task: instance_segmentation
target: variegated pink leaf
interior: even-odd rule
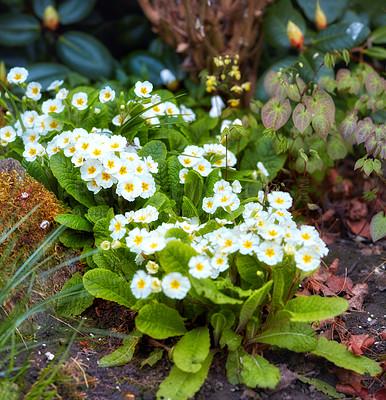
[[[311,121],[311,112],[305,108],[305,106],[301,103],[299,103],[295,108],[292,115],[292,119],[296,128],[302,133],[304,132],[306,128],[310,125]]]
[[[371,133],[375,131],[375,126],[371,118],[370,117],[366,117],[363,121],[359,121],[358,124],[357,129],[355,133],[358,145],[359,144],[365,142],[367,138],[371,135]]]
[[[266,75],[264,79],[264,87],[269,96],[273,96],[275,95],[275,91],[278,85],[280,85],[279,80],[277,76],[277,72],[273,70],[270,70]]]
[[[335,105],[333,100],[329,94],[323,90],[319,88],[315,88],[313,92],[312,96],[314,100],[317,104],[317,109],[319,110],[322,108],[326,110],[330,120],[331,124],[333,124],[335,120]]]
[[[321,113],[317,113],[319,114],[315,114],[312,118],[312,125],[316,133],[325,140],[326,140],[327,137],[330,130],[330,126],[331,126],[329,118],[325,115]]]
[[[368,136],[365,142],[365,147],[368,154],[372,153],[376,148],[378,144],[377,140],[376,142],[375,134],[372,134]]]
[[[357,111],[352,111],[354,112],[350,112],[342,122],[340,125],[339,129],[340,133],[343,138],[343,139],[347,140],[354,134],[356,129],[357,129],[357,122],[358,120]]]
[[[351,85],[352,80],[351,75],[351,71],[347,69],[343,68],[342,68],[337,71],[336,78],[337,84],[337,88],[340,93],[349,92]]]
[[[384,124],[382,124],[377,127],[376,126],[375,132],[375,136],[377,141],[379,142],[384,141],[386,142],[386,125]]]
[[[276,131],[285,124],[288,120],[291,114],[291,108],[290,103],[288,99],[281,101],[276,97],[272,97],[263,107],[261,113],[262,121],[266,129],[267,128],[272,128]]]
[[[305,88],[306,86],[305,82],[300,78],[296,78],[296,83],[291,84],[286,86],[287,91],[287,95],[291,100],[296,101],[300,101],[301,99],[301,94]]]
[[[368,76],[366,80],[366,88],[369,93],[376,95],[378,95],[382,93],[384,89],[383,88],[383,84],[382,84],[380,76],[374,71],[373,70]]]

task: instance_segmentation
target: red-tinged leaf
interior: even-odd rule
[[[275,91],[274,96],[278,98],[280,101],[284,100],[287,96],[287,92],[288,78],[286,77],[285,81],[286,83],[282,85],[279,83],[276,88]]]
[[[378,95],[382,93],[384,89],[381,80],[380,76],[374,71],[369,74],[366,80],[366,88],[369,93],[376,95]]]
[[[300,101],[301,99],[301,94],[305,88],[306,86],[305,82],[300,78],[296,78],[296,83],[289,85],[286,86],[286,93],[289,98],[294,101]]]
[[[371,118],[367,116],[364,120],[359,122],[355,133],[358,145],[359,144],[365,142],[367,138],[371,135],[371,133],[375,131],[375,126]]]
[[[279,80],[277,76],[277,72],[273,70],[272,70],[267,73],[267,74],[264,79],[264,87],[269,96],[274,96],[277,86],[280,85]]]
[[[276,97],[273,97],[263,106],[261,114],[263,123],[266,128],[274,128],[276,132],[280,128],[287,122],[291,114],[291,108],[290,103],[288,99],[281,101]]]
[[[365,147],[368,154],[370,154],[377,150],[375,156],[379,153],[380,149],[381,148],[377,149],[377,147],[378,143],[375,137],[375,133],[374,133],[370,135],[369,135],[366,140],[365,143]]]
[[[342,134],[343,139],[347,140],[354,134],[356,129],[357,129],[357,123],[358,119],[357,112],[355,109],[354,111],[350,112],[342,122],[340,125],[339,129],[341,136]]]
[[[333,123],[335,118],[335,105],[333,100],[329,94],[325,91],[319,88],[315,88],[313,92],[312,96],[314,100],[317,104],[318,109],[322,108],[327,110],[329,115],[330,115],[330,122]]]
[[[330,130],[330,126],[331,126],[329,119],[327,118],[325,114],[319,113],[315,114],[312,118],[312,125],[316,133],[325,140],[326,140],[327,137]]]
[[[383,141],[386,142],[386,125],[384,124],[380,125],[375,129],[375,136],[377,141],[379,142]]]
[[[386,398],[386,388],[380,388],[382,389],[378,389],[374,394],[374,399],[377,400],[385,400]]]
[[[348,92],[351,86],[351,71],[347,69],[343,68],[342,68],[337,71],[336,78],[337,84],[337,88],[339,92]]]
[[[305,108],[305,106],[301,103],[299,103],[295,108],[292,115],[292,119],[296,128],[302,133],[304,132],[306,128],[310,125],[311,121],[311,112]]]

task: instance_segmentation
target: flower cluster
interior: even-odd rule
[[[276,266],[294,266],[303,271],[309,272],[319,267],[321,257],[327,254],[328,250],[314,227],[304,225],[298,228],[288,210],[292,205],[292,198],[287,192],[275,191],[267,194],[261,191],[257,197],[257,201],[246,203],[238,225],[228,220],[218,220],[219,228],[207,233],[199,234],[207,224],[200,225],[196,219],[186,219],[172,223],[163,223],[151,231],[148,224],[157,220],[158,214],[154,207],[149,206],[142,210],[115,216],[110,224],[111,238],[116,239],[125,238],[126,246],[137,255],[136,261],[140,264],[147,259],[146,271],[140,270],[134,275],[131,286],[135,298],[145,298],[151,294],[161,291],[170,298],[183,299],[190,289],[189,276],[199,279],[211,278],[215,279],[222,273],[227,274],[232,259],[231,255],[237,253],[254,257],[262,267],[267,269]],[[165,234],[172,228],[179,228],[188,234],[191,241],[190,245],[197,253],[189,259],[187,277],[177,273],[167,274],[161,279],[162,269],[152,258],[156,259],[156,253],[166,247],[168,240],[180,240]],[[221,179],[215,186],[212,201],[218,208],[218,203],[227,211],[237,208],[241,205],[237,195],[242,190],[238,180],[231,184]],[[209,199],[204,199],[203,209],[212,213],[212,208],[208,205]],[[234,204],[222,205],[221,200],[230,197]],[[132,222],[137,222],[130,231],[125,226]],[[140,222],[144,225],[143,229],[137,226]],[[157,273],[159,277],[152,276]],[[225,226],[231,223],[231,227]]]
[[[181,169],[179,175],[180,179],[180,183],[184,183],[189,170],[194,170],[204,177],[208,176],[214,168],[229,166],[227,167],[233,167],[237,161],[236,157],[230,150],[226,151],[226,147],[221,144],[204,144],[203,147],[192,145],[187,146],[184,150],[182,154],[178,156],[178,160],[184,168]]]

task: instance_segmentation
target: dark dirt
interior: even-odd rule
[[[88,334],[79,335],[71,347],[70,356],[61,373],[68,381],[56,387],[62,399],[83,399],[98,400],[139,399],[148,400],[155,399],[155,394],[159,385],[168,374],[173,364],[165,356],[152,368],[146,365],[141,369],[141,362],[150,354],[150,346],[144,345],[138,349],[134,361],[121,367],[105,368],[98,367],[98,360],[121,345],[120,339],[105,337],[99,339]],[[330,252],[326,260],[327,266],[336,258],[340,258],[337,276],[350,276],[354,284],[366,282],[370,288],[364,300],[363,311],[352,310],[344,314],[335,324],[321,327],[317,333],[325,335],[327,330],[336,340],[340,335],[342,340],[350,334],[367,334],[376,341],[365,354],[380,361],[385,360],[386,350],[386,341],[379,336],[386,328],[386,267],[386,241],[376,245],[365,245],[351,241],[339,240],[329,246]],[[235,386],[228,383],[225,371],[225,357],[216,356],[205,383],[193,399],[223,400],[254,399],[291,400],[318,400],[329,399],[329,396],[316,390],[314,386],[301,382],[294,373],[322,380],[335,387],[338,381],[332,365],[325,360],[312,355],[294,353],[287,351],[268,351],[265,355],[271,362],[280,367],[284,379],[276,391],[252,390],[242,385]],[[45,341],[46,345],[38,346],[31,360],[32,367],[27,378],[31,382],[35,381],[39,370],[49,364],[44,354],[48,351],[57,354],[59,347],[60,338],[69,336],[77,325],[73,322],[61,321],[54,316],[44,314],[38,316],[36,322],[42,327],[38,330],[37,341]],[[112,303],[97,301],[87,315],[84,325],[128,333],[133,326],[133,318],[129,311]],[[370,394],[385,386],[385,382],[367,377],[361,383],[368,388]]]

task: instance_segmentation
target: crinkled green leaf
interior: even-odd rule
[[[24,46],[34,42],[39,38],[41,30],[41,26],[39,21],[31,15],[16,13],[3,13],[0,17],[0,45],[10,47]]]
[[[81,216],[73,214],[61,214],[54,217],[54,220],[59,223],[67,227],[75,230],[79,230],[88,232],[92,232],[93,230],[93,226],[86,219],[81,217]]]
[[[240,313],[239,322],[236,332],[239,333],[245,326],[248,321],[254,314],[258,306],[262,304],[267,296],[272,286],[273,282],[272,279],[259,289],[255,290],[251,296],[245,301],[241,309]]]
[[[161,361],[164,351],[164,349],[162,348],[154,348],[154,349],[150,354],[145,360],[141,362],[141,368],[147,364],[151,367],[155,365],[160,359]]]
[[[264,358],[256,354],[253,355],[247,354],[242,357],[242,367],[241,374],[242,382],[248,386],[252,388],[256,387],[274,389],[280,380],[280,371],[278,368],[271,364]]]
[[[197,208],[201,202],[204,188],[203,178],[199,173],[193,170],[190,170],[187,175],[185,179],[184,194],[193,204]]]
[[[100,359],[99,363],[99,367],[109,367],[118,366],[126,364],[131,361],[134,355],[135,349],[139,342],[143,334],[134,329],[124,340],[123,345],[112,353]]]
[[[264,278],[265,272],[258,264],[255,258],[251,256],[247,255],[238,255],[236,262],[237,269],[240,275],[246,282],[250,283],[252,288],[258,288],[262,286]],[[258,276],[258,272],[262,274],[262,277]]]
[[[57,310],[59,314],[65,317],[70,317],[73,315],[79,315],[92,305],[94,298],[89,292],[84,289],[83,282],[83,277],[77,272],[66,282],[61,290],[60,295],[57,302]]]
[[[199,254],[189,245],[176,240],[169,241],[164,249],[157,253],[159,262],[164,271],[168,274],[172,272],[179,272],[185,276],[188,272],[189,268],[188,265],[190,258]]]
[[[180,336],[186,333],[186,330],[183,319],[180,315],[177,310],[173,309],[162,303],[157,303],[153,304],[148,304],[141,308],[135,320],[135,323],[138,330],[147,335],[155,339],[164,339],[176,336]]]
[[[229,351],[234,351],[238,348],[240,347],[242,340],[242,336],[236,334],[233,330],[229,328],[225,328],[222,333],[221,335],[220,344],[221,348],[227,346]]]
[[[178,342],[173,351],[173,360],[178,368],[183,371],[192,373],[199,372],[209,353],[210,345],[209,327],[199,327],[187,332]]]
[[[121,305],[132,308],[136,301],[136,300],[131,291],[130,286],[126,279],[107,269],[96,268],[88,271],[83,277],[83,283],[85,288],[89,293],[98,298],[102,298],[102,299],[116,302]]]
[[[297,352],[304,352],[314,350],[317,344],[317,340],[315,331],[308,323],[296,322],[291,322],[287,321],[279,324],[261,333],[253,339],[253,342],[257,342],[266,343]]]
[[[88,234],[74,231],[70,230],[65,230],[59,237],[59,241],[64,245],[67,247],[81,248],[85,246],[93,241],[92,237]]]
[[[311,322],[334,317],[339,315],[346,311],[348,307],[348,303],[346,299],[335,297],[305,296],[298,296],[286,303],[284,310],[290,314],[291,321],[296,322]]]
[[[346,157],[347,153],[347,149],[343,141],[339,136],[336,136],[327,142],[327,154],[331,159],[336,160],[342,159]]]
[[[66,157],[63,153],[56,153],[50,159],[50,163],[51,171],[62,187],[65,190],[79,202],[87,207],[91,207],[96,205],[94,194],[90,191],[88,189],[85,182],[81,179],[79,169],[74,166],[70,159]]]
[[[88,213],[87,215],[94,224],[99,220],[106,217],[109,210],[109,206],[105,205],[102,205],[98,206],[91,207],[88,209]]]
[[[147,143],[138,151],[138,155],[141,157],[146,157],[150,156],[152,157],[154,161],[158,162],[160,160],[164,160],[166,159],[167,151],[166,145],[162,142],[157,140],[154,140]]]
[[[185,372],[181,370],[176,366],[173,366],[171,371],[167,378],[162,382],[157,393],[157,400],[165,399],[172,400],[186,400],[194,395],[200,388],[206,379],[212,360],[214,353],[208,355],[205,361],[203,362],[202,367],[198,372],[192,373]]]
[[[336,365],[343,368],[352,370],[360,374],[368,373],[373,376],[374,376],[382,372],[382,368],[378,364],[378,363],[364,356],[359,355],[355,355],[350,351],[348,351],[344,345],[334,341],[328,341],[325,337],[318,338],[317,347],[311,351],[312,353],[323,357],[332,362]]]

